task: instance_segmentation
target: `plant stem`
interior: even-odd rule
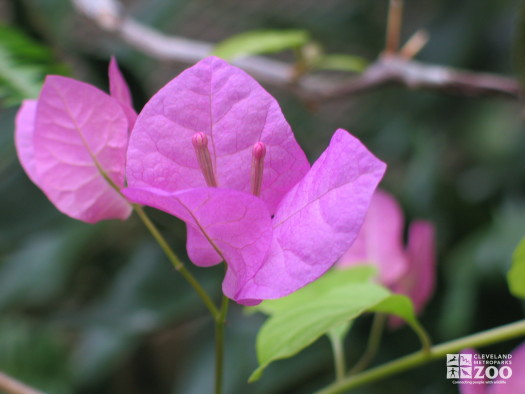
[[[525,335],[525,319],[520,321],[461,338],[431,347],[429,353],[422,350],[361,373],[347,378],[341,381],[330,385],[319,391],[317,394],[330,394],[341,393],[349,390],[393,375],[424,364],[443,357],[448,353],[456,353],[463,349],[472,347],[476,348],[496,343]]]
[[[430,337],[424,328],[417,322],[415,323],[417,324],[411,323],[410,322],[408,323],[415,332],[421,341],[423,353],[428,354],[431,352],[432,344]]]
[[[332,346],[334,359],[334,363],[336,376],[336,383],[344,379],[346,368],[343,339],[345,339],[338,335],[328,335]]]
[[[215,321],[215,390],[215,394],[221,394],[222,390],[223,380],[223,371],[224,349],[224,327],[225,325],[229,299],[223,295],[221,304],[221,308],[219,313]]]
[[[100,173],[108,183],[122,198],[130,203],[133,209],[150,232],[164,252],[176,270],[180,272],[190,285],[194,288],[212,315],[214,319],[218,318],[219,312],[217,308],[206,292],[192,274],[185,268],[183,264],[173,251],[165,239],[145,212],[141,205],[129,202],[116,183],[109,176],[93,154],[91,156],[97,168]]]
[[[222,394],[223,376],[224,342],[224,329],[228,307],[229,299],[223,295],[220,310],[216,306],[196,279],[185,267],[170,247],[165,239],[157,228],[147,215],[141,205],[133,204],[134,210],[160,246],[176,270],[180,272],[187,281],[196,291],[212,315],[215,321],[215,394]]]
[[[377,353],[379,346],[381,342],[384,326],[386,322],[387,316],[384,314],[377,313],[374,317],[368,342],[365,352],[359,360],[351,370],[349,374],[352,375],[357,373],[365,369],[373,359]]]
[[[399,56],[404,59],[409,60],[415,57],[423,48],[427,44],[429,39],[429,35],[426,31],[421,29],[415,32],[402,47],[399,51]]]
[[[175,269],[180,272],[189,284],[193,287],[216,321],[220,318],[220,313],[216,306],[209,296],[194,276],[187,270],[168,244],[165,239],[147,215],[141,206],[133,203],[133,208],[141,220],[148,229],[168,258]]]
[[[8,394],[43,394],[42,392],[32,388],[21,382],[1,372],[0,373],[0,392]]]
[[[215,322],[215,344],[216,348],[215,359],[215,394],[221,394],[222,390],[223,374],[224,342],[224,328],[228,307],[229,299],[223,295],[220,310],[218,310],[215,304],[204,289],[193,275],[188,271],[169,245],[166,240],[151,220],[140,204],[131,204],[134,210],[166,255],[173,266],[186,280],[194,289],[210,312]],[[113,181],[107,175],[95,159],[95,161],[100,172],[115,190],[125,199],[125,197]]]

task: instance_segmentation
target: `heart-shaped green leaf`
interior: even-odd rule
[[[390,293],[387,289],[370,281],[375,271],[368,265],[345,270],[332,270],[317,281],[289,296],[278,300],[266,301],[257,307],[251,308],[271,315],[259,332],[256,346],[259,366],[251,375],[249,381],[252,382],[260,378],[263,371],[271,362],[281,359],[291,357],[310,345],[320,337],[331,332],[333,334],[362,314],[368,311],[393,314],[404,319],[419,335],[425,347],[429,344],[426,334],[417,321],[411,301],[407,297]]]

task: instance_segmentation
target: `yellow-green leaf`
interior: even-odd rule
[[[305,44],[309,41],[309,35],[307,31],[301,30],[254,30],[236,35],[225,40],[216,45],[213,54],[226,60],[234,59],[243,56],[272,53],[298,48]]]
[[[525,236],[520,242],[514,252],[512,261],[512,265],[507,275],[508,284],[511,292],[514,296],[521,298],[525,298]]]
[[[322,55],[316,60],[315,64],[315,68],[321,70],[347,71],[348,72],[362,72],[366,68],[368,64],[367,60],[361,57],[352,55],[338,54],[332,54],[330,55]]]
[[[370,282],[372,278],[376,276],[377,272],[377,268],[371,265],[361,265],[345,269],[335,269],[330,271],[318,280],[311,283],[307,286],[294,293],[282,298],[273,300],[266,300],[257,306],[246,308],[249,312],[257,311],[265,313],[270,315],[283,310],[292,309],[299,305],[310,302],[310,300],[314,300],[334,288],[340,287],[352,283],[365,283]]]
[[[266,301],[256,307],[252,308],[272,315],[264,324],[258,334],[256,346],[259,366],[250,377],[249,382],[259,379],[263,371],[271,362],[293,356],[325,334],[335,335],[341,337],[345,335],[349,324],[360,315],[368,311],[394,314],[406,320],[418,334],[425,345],[429,345],[424,332],[415,318],[413,306],[409,298],[399,295],[393,295],[385,288],[369,281],[376,271],[370,266],[361,266],[346,270],[332,270],[313,283],[287,297],[277,300]]]

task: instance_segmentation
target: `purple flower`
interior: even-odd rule
[[[146,105],[137,120],[130,139],[127,160],[127,174],[128,188],[123,191],[130,201],[155,207],[180,218],[187,223],[187,248],[190,259],[199,266],[210,266],[225,261],[228,267],[222,291],[230,298],[242,304],[253,305],[264,299],[279,298],[291,293],[321,276],[349,248],[359,231],[372,195],[385,170],[385,165],[375,157],[354,137],[344,130],[337,130],[329,146],[311,168],[274,98],[246,73],[215,57],[210,57],[188,69],[161,89]]]
[[[108,72],[109,78],[109,84],[110,96],[116,99],[124,112],[128,120],[128,125],[129,131],[133,129],[137,116],[136,112],[133,108],[133,104],[131,94],[128,86],[120,71],[115,57],[112,57],[110,61]]]
[[[433,292],[435,279],[435,232],[432,224],[425,221],[415,221],[409,226],[408,244],[405,249],[403,245],[403,234],[404,218],[400,207],[392,196],[381,190],[377,190],[372,199],[371,205],[357,239],[336,264],[340,267],[344,267],[366,263],[376,265],[379,271],[379,281],[393,290],[394,292],[404,294],[410,297],[414,303],[416,312],[420,312]]]
[[[430,222],[422,221],[416,221],[410,224],[408,235],[408,244],[406,249],[407,263],[407,269],[404,275],[399,278],[397,282],[392,285],[392,289],[394,292],[406,295],[412,299],[416,313],[420,313],[432,295],[435,287],[435,232],[434,227]]]
[[[15,142],[19,159],[28,176],[45,194],[60,211],[74,218],[90,223],[94,223],[106,219],[125,219],[131,214],[131,206],[109,182],[120,188],[124,187],[125,163],[129,126],[136,116],[131,108],[131,101],[128,88],[118,69],[116,61],[112,58],[109,73],[112,96],[107,94],[88,84],[60,76],[47,76],[38,100],[24,100],[16,119]]]

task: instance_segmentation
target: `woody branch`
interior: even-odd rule
[[[17,380],[12,377],[0,372],[0,392],[8,394],[43,394],[43,393]]]
[[[300,96],[306,99],[317,101],[340,99],[375,90],[388,84],[399,84],[411,89],[423,89],[468,96],[496,96],[517,99],[521,96],[521,87],[516,79],[493,74],[464,71],[448,67],[423,63],[411,59],[426,42],[426,35],[422,32],[418,32],[398,51],[399,34],[402,3],[398,0],[393,0],[389,15],[389,26],[387,32],[387,43],[385,52],[362,73],[356,76],[342,79],[320,74],[307,74],[297,79],[295,65],[261,56],[251,56],[235,60],[232,63],[244,69],[266,83],[291,89]],[[76,10],[89,18],[102,29],[113,33],[129,45],[142,52],[163,61],[174,61],[191,64],[206,57],[212,52],[213,43],[176,36],[168,36],[125,15],[124,9],[118,0],[72,0]]]

